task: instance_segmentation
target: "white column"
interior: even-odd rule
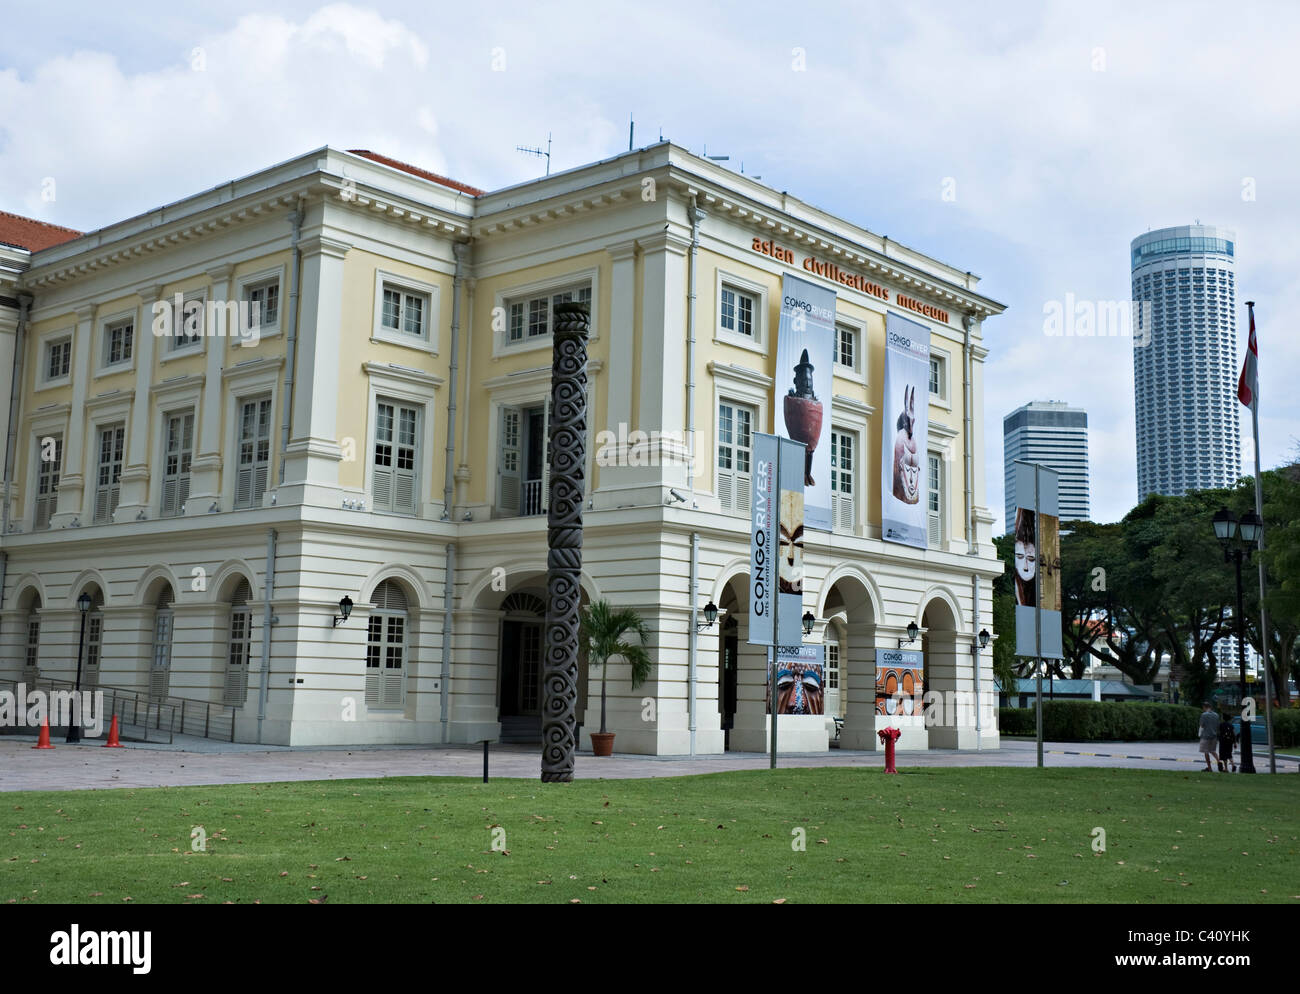
[[[51,529],[69,527],[75,521],[85,525],[90,513],[83,515],[86,477],[84,472],[87,458],[86,433],[86,402],[92,369],[94,307],[87,305],[76,310],[77,322],[73,336],[72,377],[73,395],[69,420],[68,436],[64,446],[63,469],[60,480],[56,513],[51,516]],[[92,483],[94,470],[93,461],[97,456],[92,438],[90,448]]]
[[[213,281],[208,300],[208,312],[205,317],[206,361],[204,389],[196,419],[195,449],[191,464],[190,495],[185,506],[186,517],[207,513],[213,502],[220,499],[221,461],[222,374],[229,337],[239,333],[237,312],[233,319],[236,323],[232,329],[230,309],[225,305],[230,298],[230,279],[234,267],[228,263],[209,270],[208,274]]]
[[[302,257],[300,315],[293,392],[292,436],[286,452],[284,483],[279,489],[278,503],[309,503],[335,507],[338,496],[338,465],[342,455],[336,429],[336,408],[339,385],[339,364],[344,361],[361,361],[356,352],[347,356],[342,348],[341,320],[344,262],[350,244],[320,235],[300,242]]]
[[[148,491],[150,472],[148,449],[150,399],[156,339],[152,329],[154,316],[153,304],[161,299],[162,285],[146,285],[135,290],[141,301],[137,313],[133,345],[135,365],[135,395],[127,434],[125,463],[121,477],[121,490],[118,508],[114,516],[116,521],[134,521],[142,510],[148,515]]]
[[[641,332],[639,402],[635,427],[648,433],[656,430],[677,441],[664,441],[650,453],[657,471],[653,475],[662,486],[685,486],[687,477],[687,449],[684,438],[685,370],[685,257],[690,241],[670,231],[653,238],[638,241],[643,253],[643,284]]]

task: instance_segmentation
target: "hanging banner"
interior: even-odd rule
[[[928,431],[930,333],[926,327],[892,312],[887,312],[882,429],[882,536],[885,540],[927,549]]]
[[[824,713],[824,645],[778,646],[775,652],[777,676],[777,700],[778,714],[820,715]],[[770,667],[765,697],[767,714],[771,713]]]
[[[877,653],[875,697],[875,712],[877,716],[896,717],[923,716],[924,679],[923,656],[922,651],[898,649],[893,650],[879,649]]]
[[[756,431],[753,436],[753,461],[751,505],[750,604],[749,644],[773,646],[773,612],[777,612],[776,645],[797,646],[802,645],[805,450],[803,444]],[[780,450],[780,478],[776,475],[778,446]]]
[[[1018,505],[1013,528],[1014,540],[1016,655],[1032,658],[1064,658],[1062,642],[1062,592],[1059,541],[1059,473],[1045,466],[1015,461],[1015,476]],[[1037,470],[1037,508],[1035,508],[1035,476]],[[1041,651],[1036,643],[1041,637]]]
[[[803,443],[806,449],[803,481],[805,488],[805,526],[831,531],[831,445],[833,378],[832,354],[835,330],[836,292],[785,273],[782,282],[782,296],[777,343],[777,366],[775,407],[776,435]]]

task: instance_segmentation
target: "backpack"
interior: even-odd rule
[[[1231,722],[1227,721],[1222,721],[1219,728],[1218,737],[1220,744],[1228,746],[1235,744],[1236,736]]]

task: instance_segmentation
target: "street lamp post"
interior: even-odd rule
[[[72,710],[69,716],[69,726],[66,739],[67,743],[72,744],[80,742],[81,738],[80,716],[80,685],[85,639],[87,616],[92,604],[90,595],[83,591],[76,603],[81,616],[80,637],[77,661],[76,681],[74,690]]]
[[[1236,619],[1239,671],[1240,701],[1243,709],[1240,762],[1241,773],[1254,773],[1251,723],[1245,717],[1245,703],[1247,696],[1245,657],[1244,610],[1241,566],[1244,558],[1248,561],[1257,541],[1260,521],[1253,511],[1249,511],[1238,521],[1228,508],[1223,507],[1213,517],[1214,533],[1224,548],[1224,560],[1235,562],[1236,594]],[[1266,653],[1263,664],[1268,665]]]

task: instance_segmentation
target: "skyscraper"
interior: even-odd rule
[[[1134,303],[1134,373],[1138,501],[1151,494],[1182,495],[1191,490],[1232,485],[1241,474],[1240,409],[1236,394],[1238,368],[1235,324],[1234,233],[1224,228],[1200,224],[1159,229],[1139,236],[1131,242],[1132,295]]]
[[[1017,409],[1004,417],[1005,515],[1005,530],[1011,530],[1015,519],[1015,510],[1019,503],[1015,489],[1014,463],[1018,460],[1040,463],[1060,472],[1059,499],[1061,520],[1077,520],[1090,518],[1090,493],[1086,411],[1057,401],[1035,401]],[[1026,507],[1032,504],[1032,494],[1024,495]]]

